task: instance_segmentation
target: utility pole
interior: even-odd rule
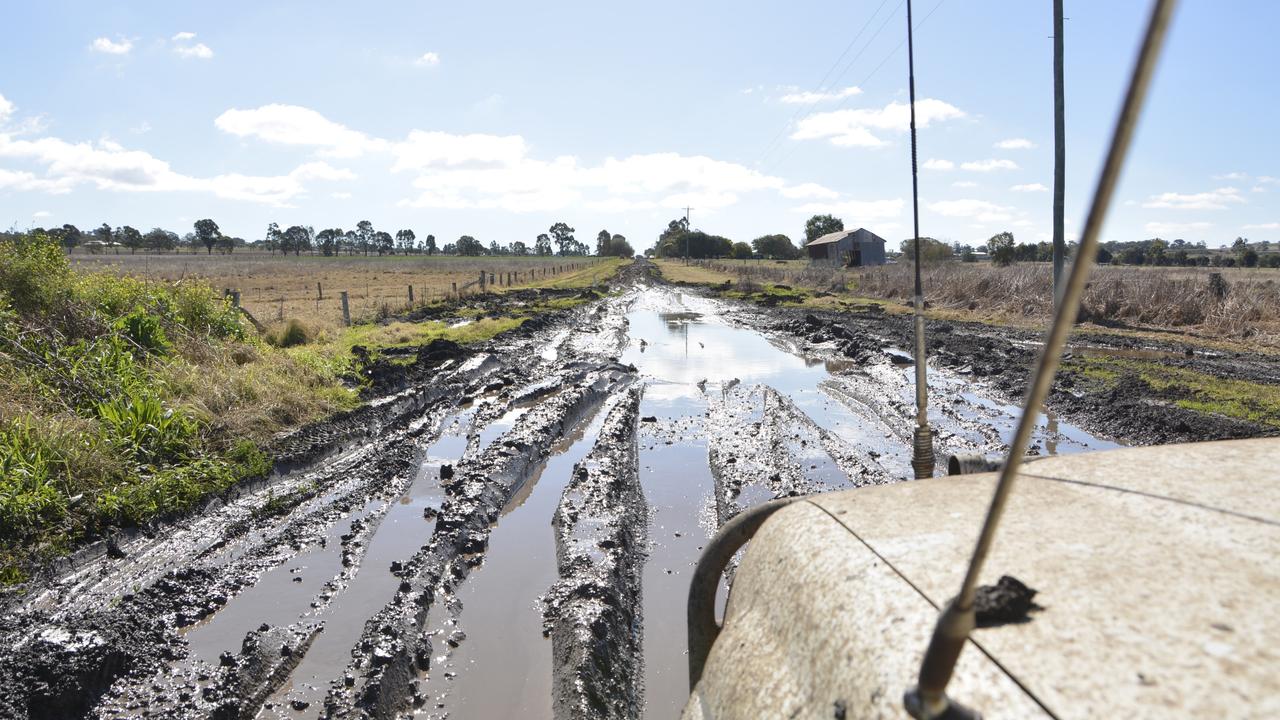
[[[1060,301],[1065,254],[1064,218],[1065,170],[1065,140],[1063,48],[1063,0],[1053,0],[1054,24],[1054,104],[1055,150],[1053,202],[1053,228],[1052,249],[1054,305],[1056,310]]]
[[[690,218],[691,207],[686,206],[685,211],[686,209],[685,224],[686,250],[685,259],[685,263],[688,264],[690,259],[689,256],[689,243],[690,223],[689,216]]]

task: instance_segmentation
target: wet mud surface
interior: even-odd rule
[[[658,283],[642,262],[619,277],[612,292],[571,310],[546,314],[487,343],[466,348],[439,341],[365,366],[371,401],[358,410],[279,439],[272,478],[211,500],[193,516],[122,535],[50,569],[46,576],[0,599],[0,718],[388,718],[397,717],[655,718],[676,716],[687,695],[684,624],[687,584],[702,547],[718,526],[748,506],[775,498],[906,480],[913,411],[907,320],[868,311],[840,315],[742,306]],[[986,328],[939,324],[931,326],[931,418],[941,474],[948,454],[1000,455],[1011,434],[1036,339]],[[1053,454],[1143,443],[1263,434],[1258,427],[1172,412],[1159,396],[1121,382],[1106,397],[1077,391],[1069,375],[1059,382],[1034,437],[1034,453]],[[1250,358],[1187,357],[1173,349],[1166,361],[1276,382],[1276,369]],[[429,319],[449,319],[447,307]]]

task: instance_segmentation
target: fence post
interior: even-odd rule
[[[316,284],[317,288],[317,300],[323,300],[323,295],[321,283],[319,280]]]
[[[348,292],[343,290],[340,294],[340,298],[344,325],[349,326],[351,325],[351,320],[349,306]]]
[[[241,291],[237,289],[230,292],[233,307],[239,308],[241,305]]]
[[[456,281],[451,283],[452,289],[452,293],[455,298],[458,296],[458,290]]]
[[[489,282],[491,286],[494,283],[495,279],[494,273],[490,272],[489,275]]]
[[[411,306],[414,302],[414,290],[412,284],[408,284],[408,298]]]
[[[479,284],[482,293],[485,288],[485,284],[486,274],[482,269],[479,275]]]

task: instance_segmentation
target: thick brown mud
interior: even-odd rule
[[[435,717],[623,718],[676,716],[686,699],[685,600],[692,568],[711,533],[734,514],[768,499],[906,480],[914,409],[906,321],[870,311],[835,314],[749,307],[659,284],[639,262],[624,272],[613,292],[572,310],[549,313],[477,348],[435,343],[366,365],[370,402],[359,410],[279,439],[273,477],[209,501],[197,514],[126,533],[88,548],[0,602],[0,717],[350,718]],[[931,340],[930,409],[937,453],[998,455],[1006,450],[1035,345],[1030,335],[936,323]],[[1121,389],[1108,398],[1072,391],[1069,380],[1056,390],[1034,436],[1034,452],[1053,454],[1159,440],[1233,436],[1259,430],[1158,413]],[[1188,356],[1171,350],[1160,362],[1231,366],[1237,374],[1269,378],[1277,371],[1248,359]],[[467,312],[511,313],[511,297],[468,300]],[[461,307],[432,309],[432,319],[456,319]],[[546,299],[535,291],[515,303]]]

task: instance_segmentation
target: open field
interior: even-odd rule
[[[409,308],[409,286],[413,287],[415,305],[451,297],[455,286],[463,295],[479,292],[478,279],[481,271],[493,274],[497,290],[523,287],[588,285],[610,273],[620,261],[616,258],[559,257],[355,256],[290,256],[243,252],[225,255],[187,254],[94,255],[77,253],[71,256],[74,269],[108,272],[145,279],[172,281],[197,278],[217,289],[240,290],[242,306],[263,323],[293,319],[316,324],[341,323],[340,293],[346,290],[352,319],[367,318]]]
[[[1109,330],[1170,333],[1193,341],[1280,352],[1280,269],[1100,266],[1094,271],[1083,301],[1082,321]],[[794,302],[827,308],[845,301],[888,301],[898,306],[911,301],[913,270],[909,264],[843,269],[809,265],[806,261],[709,260],[687,265],[677,259],[657,262],[665,276],[678,283],[717,284],[728,282],[747,291],[781,284],[802,292]],[[925,297],[932,316],[1040,327],[1050,319],[1052,310],[1051,269],[1044,263],[1023,263],[1006,267],[950,262],[924,268]],[[1210,286],[1210,275],[1216,273],[1226,282],[1221,296]]]

